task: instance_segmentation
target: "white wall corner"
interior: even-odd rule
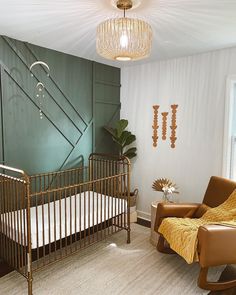
[[[223,177],[229,178],[230,174],[230,164],[231,144],[232,124],[233,113],[233,109],[232,107],[234,99],[234,87],[233,87],[236,82],[236,75],[231,75],[227,77],[226,84],[225,108],[224,121],[224,126],[223,147],[222,168],[222,173]]]

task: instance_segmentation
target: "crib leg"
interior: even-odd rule
[[[129,229],[127,229],[127,244],[130,244],[131,240],[130,235],[131,230]]]
[[[28,295],[32,295],[33,294],[32,291],[32,285],[33,281],[31,273],[28,278]]]

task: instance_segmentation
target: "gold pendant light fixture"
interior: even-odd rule
[[[133,4],[132,0],[118,0],[116,3],[117,8],[124,11],[124,16],[121,18],[115,18],[109,19],[105,21],[98,25],[97,30],[97,38],[96,45],[98,54],[107,59],[122,61],[139,60],[147,57],[150,55],[152,44],[152,29],[150,25],[144,21],[139,19],[126,17],[126,11],[132,8]]]

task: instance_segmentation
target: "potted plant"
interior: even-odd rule
[[[126,129],[128,125],[128,120],[122,119],[118,121],[117,120],[115,127],[115,128],[110,127],[105,125],[104,129],[108,132],[109,132],[112,137],[113,142],[114,141],[118,148],[119,155],[128,157],[129,159],[134,158],[137,154],[136,155],[137,148],[135,147],[130,147],[130,145],[136,141],[136,136]]]
[[[118,149],[118,152],[120,156],[125,156],[131,159],[137,156],[137,148],[130,145],[133,144],[136,140],[136,136],[129,131],[127,130],[128,124],[128,120],[122,119],[118,121],[117,121],[114,128],[113,128],[109,126],[104,126],[104,129],[110,134]],[[130,206],[135,208],[138,194],[138,189],[136,189],[132,192],[130,192]]]

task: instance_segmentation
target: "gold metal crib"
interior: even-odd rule
[[[96,242],[106,239],[106,237],[123,229],[127,231],[127,243],[130,243],[130,161],[125,156],[121,158],[102,154],[90,154],[88,167],[83,167],[62,171],[29,176],[21,170],[1,165],[0,182],[0,257],[27,279],[28,283],[28,294],[32,295],[33,272],[75,253],[80,250]]]

